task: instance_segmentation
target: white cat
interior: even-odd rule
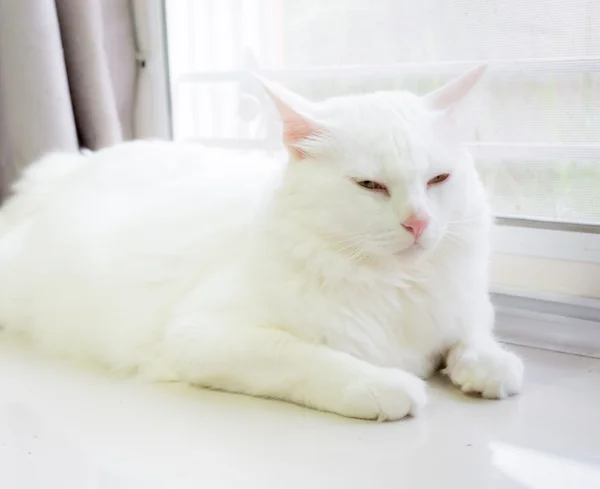
[[[493,313],[488,294],[489,210],[472,162],[453,129],[464,117],[457,105],[481,77],[484,68],[478,68],[424,98],[403,91],[335,98],[316,105],[269,82],[265,84],[281,115],[290,160],[288,164],[246,158],[193,145],[153,142],[132,142],[86,155],[53,154],[30,166],[0,213],[0,325],[55,354],[137,372],[159,380],[177,380],[229,391],[281,399],[351,417],[391,421],[418,412],[427,399],[424,379],[444,364],[446,374],[465,392],[480,392],[484,397],[502,398],[520,391],[523,371],[521,360],[501,347],[492,336]]]

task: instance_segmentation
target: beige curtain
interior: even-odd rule
[[[76,151],[81,147],[96,149],[132,138],[134,109],[138,71],[132,9],[129,0],[0,0],[0,196],[6,195],[11,183],[25,166],[44,153],[54,150]]]

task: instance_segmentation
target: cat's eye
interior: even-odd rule
[[[435,185],[442,183],[448,179],[450,175],[451,174],[446,173],[445,174],[441,174],[434,177],[427,182],[428,186]]]
[[[355,180],[356,184],[366,189],[376,191],[387,192],[388,191],[386,186],[375,181],[369,180]]]

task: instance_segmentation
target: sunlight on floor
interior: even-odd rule
[[[494,465],[516,481],[521,483],[525,487],[536,489],[595,488],[600,488],[600,467],[582,463],[575,460],[548,454],[538,450],[531,450],[507,444],[491,442],[490,446],[492,453],[492,460]]]

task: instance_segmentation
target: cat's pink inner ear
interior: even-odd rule
[[[317,134],[319,130],[318,125],[314,122],[298,114],[288,115],[286,119],[282,117],[284,143],[287,145],[293,145],[311,137]]]
[[[302,141],[306,140],[316,135],[319,131],[319,127],[317,123],[287,107],[284,110],[278,108],[280,114],[283,127],[283,141],[289,152],[298,160],[306,157],[306,153],[302,150],[301,145]]]
[[[306,155],[299,146],[301,142],[317,134],[319,130],[318,124],[311,120],[307,117],[299,113],[274,95],[272,97],[279,113],[283,128],[283,142],[295,159],[303,159]]]
[[[274,103],[279,114],[283,129],[283,142],[291,153],[298,159],[305,157],[305,153],[299,148],[301,142],[314,136],[320,131],[320,126],[308,116],[301,113],[277,93],[278,89],[284,92],[285,98],[291,99],[292,104],[294,100],[300,103],[303,101],[299,96],[290,92],[286,91],[281,87],[275,89],[271,83],[261,79],[266,91]]]

